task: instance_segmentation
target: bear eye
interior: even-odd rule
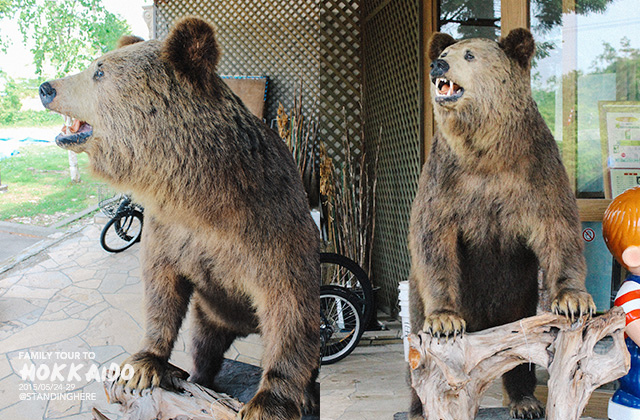
[[[464,55],[465,60],[470,61],[474,60],[475,58],[473,54],[469,51],[466,51],[465,56]]]
[[[97,81],[98,80],[104,76],[104,72],[99,66],[98,68],[95,72],[93,76],[93,79]]]
[[[440,57],[441,58],[445,58],[447,56],[448,52],[445,52],[441,54]]]

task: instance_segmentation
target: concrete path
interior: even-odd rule
[[[50,235],[55,233],[55,229],[43,227],[25,225],[0,221],[0,262],[18,254],[28,247],[33,245],[45,239]]]
[[[102,250],[99,244],[100,225],[91,224],[42,251],[0,275],[0,419],[17,420],[90,419],[91,407],[96,406],[111,419],[118,419],[118,407],[107,404],[101,382],[94,372],[113,363],[117,365],[137,349],[144,332],[143,297],[139,265],[139,244],[120,254],[110,254]],[[251,336],[243,340],[237,340],[227,354],[228,358],[260,366],[262,347],[258,336]],[[187,371],[192,368],[189,353],[189,326],[187,321],[175,346],[171,362]]]

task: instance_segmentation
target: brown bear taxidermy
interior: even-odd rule
[[[252,115],[215,73],[220,53],[212,25],[192,17],[179,21],[164,41],[124,38],[117,49],[95,60],[84,72],[42,84],[40,91],[42,102],[49,109],[74,118],[74,125],[56,138],[58,146],[88,154],[92,171],[120,190],[133,192],[134,199],[144,205],[146,214],[141,249],[142,278],[145,287],[146,331],[141,350],[127,360],[137,371],[125,386],[139,390],[160,385],[166,375],[176,374],[166,366],[189,304],[193,315],[193,381],[212,388],[225,353],[235,338],[259,331],[264,342],[263,375],[258,392],[240,413],[243,420],[300,419],[302,409],[317,408],[318,397],[314,387],[319,361],[319,234],[311,217],[301,179],[289,150],[277,134]]]
[[[552,310],[573,319],[594,313],[595,306],[585,287],[586,270],[577,205],[552,134],[543,120],[531,95],[530,82],[530,67],[535,48],[530,31],[517,28],[498,42],[485,39],[470,39],[458,41],[443,33],[434,33],[429,45],[431,91],[436,127],[429,156],[422,172],[411,215],[409,241],[412,263],[410,278],[411,319],[413,332],[425,331],[435,337],[452,339],[466,331],[472,332],[504,324],[537,314],[539,269],[544,275],[544,283],[552,299]],[[532,395],[536,384],[535,372],[525,364],[504,375],[503,382],[510,400],[511,415],[516,418],[538,418],[544,415],[543,405]],[[410,417],[414,419],[423,418],[423,406],[414,391]]]

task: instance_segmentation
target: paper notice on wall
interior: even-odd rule
[[[606,129],[609,148],[608,165],[611,168],[636,168],[640,167],[640,113],[636,112],[608,112],[606,115]]]
[[[611,181],[612,197],[616,197],[627,189],[635,187],[640,186],[640,168],[634,169],[629,168],[617,169],[613,168],[610,172],[611,176]]]

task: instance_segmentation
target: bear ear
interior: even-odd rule
[[[447,34],[439,32],[435,32],[431,37],[429,43],[428,49],[429,59],[432,61],[436,60],[440,55],[444,49],[453,44],[457,42],[454,38]]]
[[[140,37],[132,35],[124,35],[117,41],[116,48],[117,49],[133,44],[144,41],[144,39]]]
[[[532,35],[529,30],[522,28],[518,28],[509,32],[508,35],[500,40],[499,45],[504,51],[508,57],[517,62],[522,67],[526,69],[530,66],[532,58],[535,52],[535,42]]]
[[[197,18],[187,17],[177,22],[162,46],[162,58],[168,62],[178,73],[197,86],[206,90],[210,88],[214,78],[220,54],[215,35],[215,29],[205,21]]]

